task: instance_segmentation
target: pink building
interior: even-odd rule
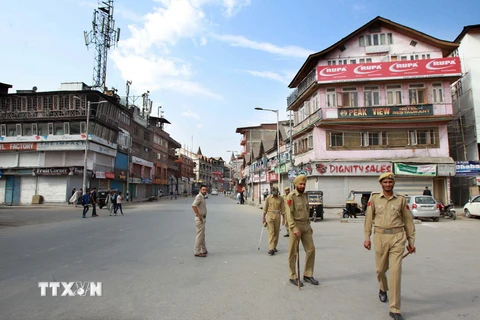
[[[343,205],[350,190],[377,191],[381,188],[376,180],[381,172],[392,171],[397,175],[396,191],[403,194],[420,194],[427,185],[437,200],[445,202],[449,199],[449,176],[455,175],[455,164],[449,154],[447,123],[453,119],[453,111],[450,84],[460,78],[461,72],[459,58],[448,56],[459,47],[457,43],[441,40],[383,18],[377,17],[331,46],[320,52],[310,55],[289,85],[294,91],[287,99],[288,109],[294,112],[294,127],[293,136],[295,165],[308,177],[307,190],[323,190],[325,205]]]

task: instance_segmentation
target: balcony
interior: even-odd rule
[[[299,85],[294,91],[287,99],[287,106],[289,107],[293,105],[298,99],[298,98],[302,96],[306,91],[314,86],[316,82],[316,68],[314,68],[307,76]]]

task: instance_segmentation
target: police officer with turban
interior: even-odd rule
[[[400,297],[401,285],[402,261],[403,254],[405,250],[405,245],[408,241],[406,248],[409,253],[415,253],[415,230],[412,215],[406,203],[406,198],[393,192],[395,181],[394,173],[388,172],[381,175],[379,179],[382,188],[381,192],[372,194],[367,206],[364,229],[365,236],[364,247],[369,250],[371,249],[370,237],[373,229],[374,233],[373,243],[374,243],[376,267],[377,279],[379,283],[379,297],[380,301],[385,303],[388,299],[387,292],[390,291],[390,298],[389,315],[395,320],[402,320],[404,319],[400,313],[401,295]],[[386,272],[389,268],[390,281],[387,283]]]
[[[301,240],[306,254],[305,267],[303,276],[303,280],[314,285],[319,285],[319,283],[313,276],[315,257],[315,248],[313,240],[313,231],[310,225],[309,208],[307,196],[305,193],[305,189],[307,178],[305,175],[299,175],[294,180],[295,190],[287,196],[287,201],[286,212],[288,224],[290,230],[289,245],[289,251],[288,255],[290,276],[289,282],[298,287],[298,279],[295,268],[295,264],[297,257],[297,243]],[[303,286],[302,281],[299,286]]]
[[[269,248],[268,254],[272,256],[277,252],[277,247],[279,235],[281,218],[282,224],[285,225],[285,204],[284,200],[282,196],[280,196],[279,191],[277,187],[272,187],[272,194],[268,196],[265,200],[265,204],[263,210],[263,214],[262,223],[267,223],[268,236]]]

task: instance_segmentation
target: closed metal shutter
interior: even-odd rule
[[[22,152],[18,154],[20,158],[19,161],[19,167],[25,168],[26,167],[37,167],[39,163],[39,152]]]
[[[0,203],[4,203],[5,201],[5,183],[6,179],[3,177],[4,178],[0,179]],[[3,157],[2,160],[3,162]]]
[[[1,162],[1,167],[4,168],[16,168],[17,166],[17,154],[20,154],[16,152],[14,153],[9,153],[7,152],[3,153],[2,151]]]
[[[64,152],[57,152],[47,151],[49,152],[45,152],[45,154],[44,163],[40,163],[40,167],[63,167],[64,165]]]
[[[22,176],[21,179],[20,203],[23,204],[31,204],[32,200],[32,198],[35,194],[36,183],[37,177],[29,176]]]
[[[65,157],[65,165],[68,166],[82,166],[83,168],[84,162],[84,151],[67,151]]]
[[[406,194],[411,195],[415,195],[422,194],[426,186],[431,190],[433,195],[433,178],[415,177],[398,177],[398,175],[395,179],[394,191],[399,194],[406,195]]]
[[[67,176],[61,176],[60,177],[54,176],[43,176],[45,177],[40,176],[38,183],[38,194],[43,196],[45,202],[54,202],[61,203],[66,201],[67,193]]]

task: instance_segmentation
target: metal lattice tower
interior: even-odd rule
[[[109,49],[116,46],[119,40],[120,34],[120,28],[115,29],[115,22],[113,18],[114,7],[113,4],[114,0],[109,0],[103,1],[99,0],[99,6],[94,11],[92,23],[92,30],[88,32],[84,31],[85,43],[87,48],[94,43],[96,49],[95,56],[95,61],[93,77],[93,83],[92,88],[98,88],[105,92],[106,87],[107,55]]]

